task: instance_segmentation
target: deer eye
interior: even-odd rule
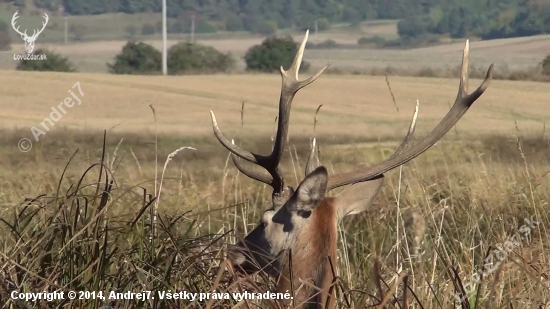
[[[268,221],[264,218],[263,217],[260,221],[261,226],[265,228],[268,224]]]

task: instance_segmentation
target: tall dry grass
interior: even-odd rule
[[[274,283],[266,278],[239,278],[224,269],[225,244],[234,242],[255,225],[271,192],[237,172],[222,147],[206,141],[151,134],[108,134],[104,140],[102,132],[88,133],[57,129],[30,152],[21,154],[16,147],[20,132],[3,131],[1,135],[0,194],[0,303],[9,308],[203,308],[255,307],[253,300],[239,304],[234,300],[191,302],[184,300],[106,300],[98,299],[28,303],[10,299],[10,292],[74,291],[103,291],[106,298],[108,292],[173,291],[205,292],[210,291],[267,291]],[[335,281],[339,308],[370,308],[384,302],[386,307],[402,308],[405,301],[410,308],[545,308],[549,296],[548,213],[549,180],[547,174],[550,142],[543,134],[521,137],[517,136],[480,136],[474,141],[448,136],[422,156],[389,174],[385,186],[367,213],[345,220],[339,228],[339,275]],[[321,160],[331,172],[351,169],[360,163],[371,164],[390,155],[398,141],[370,142],[350,138],[338,140],[319,136]],[[301,178],[309,145],[308,138],[293,136],[283,163],[287,181],[295,186]],[[504,256],[497,249],[516,233],[523,235],[524,218],[532,218],[539,223]],[[268,151],[270,143],[268,136],[264,141],[250,141],[245,147]],[[485,270],[481,283],[475,283],[473,275],[476,269]],[[460,304],[452,294],[467,295]],[[195,151],[187,149],[174,153],[179,147],[195,147]],[[492,266],[484,260],[493,255]],[[263,309],[273,303],[260,303]]]

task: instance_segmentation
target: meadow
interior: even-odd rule
[[[267,74],[239,74],[204,76],[118,76],[89,73],[72,74],[0,71],[0,112],[3,119],[0,138],[0,302],[11,308],[24,308],[26,303],[8,299],[12,290],[27,292],[63,290],[130,291],[264,291],[274,283],[261,278],[239,279],[224,269],[225,244],[232,243],[254,227],[271,194],[268,189],[239,174],[224,149],[213,137],[209,110],[213,110],[224,133],[246,148],[265,154],[270,150],[281,77]],[[340,227],[338,292],[339,308],[362,308],[379,304],[387,296],[389,307],[402,307],[404,297],[412,308],[451,308],[458,304],[452,294],[465,295],[462,308],[546,308],[549,299],[548,212],[549,143],[546,131],[550,83],[495,80],[459,123],[443,139],[419,158],[387,174],[386,184],[370,209],[364,214],[345,220]],[[416,139],[429,132],[445,114],[456,97],[458,79],[390,77],[391,94],[385,76],[324,75],[296,96],[291,116],[290,143],[283,159],[283,171],[289,184],[295,186],[301,180],[311,137],[316,137],[320,146],[320,160],[332,172],[349,171],[361,164],[373,164],[390,156],[407,130],[415,104],[420,102]],[[218,301],[152,300],[145,302],[137,300],[109,301],[94,299],[36,304],[40,309],[61,306],[72,308],[202,308],[255,307],[254,302]],[[78,81],[83,91],[82,104],[73,106],[47,131],[41,124]],[[523,238],[505,252],[500,249],[518,232]],[[25,153],[18,149],[20,139],[28,138],[33,146]],[[36,142],[29,128],[34,126],[46,132]],[[480,81],[472,78],[469,90],[475,89]],[[474,275],[476,269],[484,271],[481,279]],[[538,223],[526,225],[525,218]]]

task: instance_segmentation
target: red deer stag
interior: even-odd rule
[[[430,148],[448,132],[484,92],[489,85],[492,75],[493,63],[489,68],[482,84],[471,94],[467,94],[469,47],[468,40],[464,48],[458,94],[454,104],[448,113],[434,129],[417,143],[412,143],[411,138],[414,132],[416,117],[416,111],[408,133],[393,155],[386,160],[373,166],[352,171],[329,176],[326,168],[322,166],[316,167],[311,154],[306,167],[306,175],[296,189],[285,185],[279,164],[287,141],[291,104],[296,93],[319,77],[328,65],[309,78],[303,81],[298,81],[298,74],[308,36],[307,32],[288,72],[281,67],[282,85],[279,103],[278,128],[272,152],[266,156],[253,153],[240,148],[222,134],[218,126],[214,113],[211,111],[214,134],[222,145],[230,151],[235,165],[246,176],[269,185],[273,188],[272,205],[261,215],[260,224],[240,242],[229,249],[228,256],[233,266],[247,273],[252,273],[261,269],[277,279],[277,292],[284,293],[294,287],[294,304],[300,308],[333,308],[335,304],[334,290],[331,286],[337,263],[337,223],[346,216],[358,214],[366,210],[382,186],[385,173],[413,159]],[[330,190],[347,185],[352,186],[337,197],[326,196]],[[267,173],[255,171],[244,165],[239,158],[263,167]],[[298,288],[309,279],[311,283]]]

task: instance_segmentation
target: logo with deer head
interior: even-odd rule
[[[21,37],[25,42],[25,48],[27,53],[30,54],[32,53],[35,45],[35,42],[37,38],[43,31],[47,24],[49,19],[48,15],[45,12],[43,16],[45,20],[42,24],[42,29],[38,30],[33,30],[33,34],[31,36],[27,35],[27,30],[26,28],[24,32],[19,31],[19,26],[16,27],[16,19],[20,17],[19,15],[18,17],[18,11],[16,11],[12,18],[12,19],[11,23],[13,28],[17,33],[21,35]]]

